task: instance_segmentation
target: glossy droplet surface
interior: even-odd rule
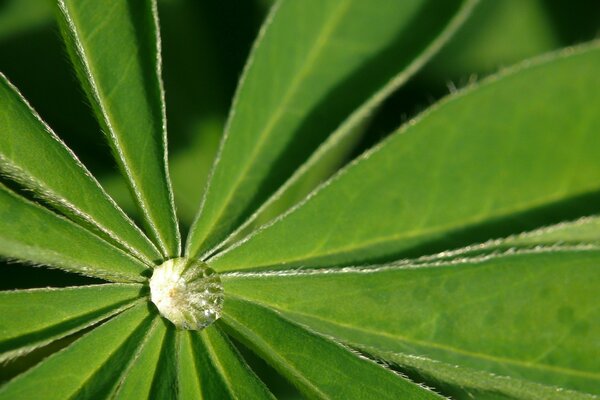
[[[221,315],[223,300],[223,289],[219,275],[204,263],[200,261],[194,261],[183,258],[175,258],[167,261],[156,267],[150,280],[150,293],[151,301],[155,304],[162,316],[168,319],[178,328],[190,330],[200,330],[208,326],[218,319]]]

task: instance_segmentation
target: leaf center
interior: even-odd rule
[[[191,330],[201,330],[208,326],[218,319],[221,315],[223,300],[223,288],[219,275],[206,264],[200,261],[176,258],[167,261],[156,268],[150,280],[150,294],[151,300],[157,307],[161,315],[171,321],[177,328]]]

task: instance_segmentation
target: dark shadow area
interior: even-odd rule
[[[107,283],[103,280],[67,272],[57,269],[53,269],[46,267],[35,267],[19,263],[13,262],[0,261],[0,268],[3,274],[0,283],[0,290],[28,289],[32,288],[53,287],[61,287],[76,286]]]
[[[243,66],[264,15],[265,10],[252,1],[240,2],[229,0],[214,2],[206,2],[186,0],[175,2],[160,2],[159,6],[163,53],[163,74],[166,94],[167,116],[169,135],[169,150],[175,153],[192,143],[196,132],[194,128],[196,121],[212,118],[224,120],[226,116]],[[193,179],[193,171],[190,171],[190,179]]]
[[[600,37],[600,2],[596,1],[575,1],[553,0],[544,0],[545,5],[556,31],[565,46],[570,45]]]

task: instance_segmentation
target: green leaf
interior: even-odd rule
[[[493,374],[487,372],[474,370],[433,360],[420,356],[412,356],[398,353],[382,352],[372,348],[364,348],[367,352],[400,366],[405,369],[418,374],[427,379],[429,384],[433,384],[437,388],[445,388],[452,399],[460,400],[483,399],[489,399],[552,400],[593,400],[599,398],[595,396],[555,387]]]
[[[141,285],[125,284],[107,284],[72,288],[56,289],[47,288],[43,289],[20,290],[0,292],[0,362],[25,354],[39,347],[76,332],[105,319],[129,307],[131,302],[139,297]]]
[[[52,355],[30,370],[12,380],[0,389],[0,399],[43,399],[88,398],[92,399],[103,398],[110,392],[116,383],[122,368],[133,355],[139,343],[152,320],[148,312],[147,305],[143,302],[105,323],[82,337],[65,349]]]
[[[360,356],[329,339],[307,330],[283,318],[277,313],[255,304],[229,297],[225,302],[223,321],[233,334],[267,361],[309,398],[322,399],[338,398],[347,399],[373,398],[384,399],[408,398],[413,399],[437,399],[441,397],[411,382],[369,359]]]
[[[600,190],[600,148],[596,142],[596,133],[600,131],[600,117],[596,106],[600,101],[596,71],[600,66],[600,48],[596,42],[591,45],[569,50],[517,68],[448,98],[417,119],[410,122],[374,149],[369,151],[325,184],[302,204],[275,222],[211,260],[211,266],[218,271],[263,267],[320,266],[343,265],[395,259],[408,254],[424,254],[441,242],[455,241],[454,245],[465,245],[472,240],[468,234],[484,227],[486,223],[512,217],[527,211]]]
[[[600,284],[600,249],[571,247],[527,250],[504,255],[488,255],[459,261],[437,262],[410,267],[391,265],[365,268],[321,269],[226,274],[222,276],[226,293],[273,307],[296,321],[346,342],[374,348],[380,351],[417,356],[496,374],[584,392],[599,394],[600,376],[596,359],[589,354],[596,354],[600,335],[600,309],[597,295]]]
[[[37,196],[46,201],[66,215],[90,228],[120,247],[135,255],[150,265],[161,256],[156,248],[104,191],[95,179],[76,157],[39,117],[17,90],[4,76],[0,73],[0,173],[13,179],[33,192]]]
[[[586,217],[573,221],[565,222],[510,236],[505,238],[493,240],[484,243],[472,245],[462,248],[456,250],[446,251],[430,256],[425,256],[415,260],[406,259],[405,263],[425,262],[438,261],[446,259],[456,259],[462,257],[472,256],[502,252],[507,252],[538,247],[542,247],[546,248],[553,247],[574,246],[578,245],[591,247],[600,247],[600,217],[596,216]]]
[[[351,140],[354,126],[367,116],[372,109],[395,88],[404,82],[441,45],[436,40],[456,14],[473,4],[470,0],[454,0],[441,3],[429,0],[399,1],[379,0],[367,3],[360,0],[309,0],[300,2],[282,1],[275,4],[260,33],[241,79],[209,185],[187,242],[186,253],[191,256],[200,256],[217,244],[271,194],[350,113],[360,108],[343,134],[336,135],[335,143],[328,146],[328,151],[334,151],[337,144],[341,147],[345,139]],[[455,21],[450,31],[461,21]],[[362,105],[367,97],[372,100]]]
[[[361,135],[371,115],[386,98],[409,79],[442,47],[467,18],[476,2],[466,1],[460,9],[454,10],[455,14],[442,15],[450,20],[446,26],[441,25],[437,27],[440,31],[427,27],[439,35],[429,37],[430,42],[419,43],[424,47],[422,52],[412,60],[402,60],[407,64],[396,67],[397,71],[387,71],[396,74],[389,77],[389,81],[356,109],[343,122],[293,174],[290,178],[253,213],[220,247],[225,246],[242,238],[252,231],[257,226],[263,224],[282,214],[303,199],[314,189],[340,168],[347,159]],[[397,53],[405,53],[400,48]]]
[[[139,347],[136,354],[131,360],[117,385],[112,398],[127,400],[149,399],[153,398],[151,392],[152,382],[155,380],[159,357],[166,333],[167,326],[162,318],[156,317],[152,325],[149,329]]]
[[[192,399],[210,399],[214,398],[225,399],[276,399],[252,371],[232,344],[215,325],[198,333],[194,332],[182,333],[181,340],[179,369],[180,373],[181,397]]]
[[[157,370],[155,371],[150,392],[153,399],[178,399],[178,386],[179,386],[177,370],[177,354],[179,346],[177,342],[176,329],[171,323],[168,323],[166,333],[163,342],[157,366]]]
[[[160,41],[155,0],[108,1],[98,2],[94,0],[58,0],[63,33],[70,55],[100,123],[107,136],[116,159],[140,208],[147,230],[165,256],[179,256],[180,240],[166,162],[166,126],[164,96],[161,78]]]
[[[42,264],[112,281],[129,282],[140,282],[146,279],[142,276],[147,269],[145,264],[71,221],[63,218],[46,209],[19,196],[0,184],[0,256],[37,264]]]

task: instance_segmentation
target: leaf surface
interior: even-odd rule
[[[283,312],[293,319],[340,340],[389,352],[416,356],[495,374],[600,395],[600,374],[596,358],[589,355],[598,353],[600,330],[600,307],[596,297],[600,281],[600,250],[570,246],[565,248],[534,249],[503,255],[489,255],[456,261],[438,262],[411,267],[390,265],[377,267],[243,273],[222,276],[226,293],[265,304]]]
[[[188,240],[186,251],[189,256],[200,256],[217,244],[290,176],[296,167],[303,162],[325,137],[336,129],[352,111],[360,108],[366,98],[375,97],[353,120],[359,121],[394,88],[406,80],[437,48],[432,44],[462,6],[471,1],[453,0],[442,3],[425,0],[398,1],[379,0],[369,3],[359,0],[309,0],[300,2],[284,1],[276,3],[256,41],[240,83],[206,194]],[[342,148],[342,137],[351,138],[352,128],[337,136],[338,150]],[[325,156],[322,167],[333,160]],[[378,97],[374,93],[389,84]],[[328,150],[333,152],[337,146],[331,145]]]
[[[141,285],[131,284],[108,284],[73,288],[55,289],[51,288],[9,291],[0,292],[0,361],[24,354],[58,339],[85,328],[127,308],[132,301],[139,297]]]
[[[111,398],[116,399],[128,400],[147,399],[153,398],[151,391],[152,383],[155,378],[160,354],[166,333],[167,327],[166,323],[160,317],[156,317],[152,325],[148,330],[136,353],[124,371],[118,384]]]
[[[586,394],[552,386],[493,374],[487,372],[444,363],[419,356],[411,356],[403,354],[378,351],[372,348],[365,348],[364,350],[388,362],[402,367],[406,371],[415,372],[426,379],[428,384],[440,390],[451,398],[456,400],[487,399],[501,400],[506,399],[533,400],[594,400],[599,397],[590,394]]]
[[[600,66],[600,46],[596,43],[560,53],[500,75],[448,98],[417,119],[410,122],[378,146],[362,156],[330,180],[298,207],[250,237],[216,256],[210,263],[218,271],[265,267],[324,266],[379,262],[412,255],[420,255],[450,243],[455,247],[472,243],[478,231],[495,222],[517,216],[521,213],[600,191],[600,148],[596,135],[600,130],[600,117],[596,105],[600,103],[600,92],[596,90],[600,79],[595,72]]]
[[[354,399],[367,398],[390,399],[408,398],[413,399],[440,399],[441,397],[411,382],[378,364],[360,356],[332,341],[305,329],[283,318],[277,313],[261,306],[230,297],[225,302],[223,321],[235,335],[268,362],[309,398],[321,399],[340,398]]]
[[[98,399],[106,397],[116,383],[122,368],[133,355],[151,321],[146,304],[140,303],[85,335],[65,349],[49,357],[28,371],[18,376],[0,389],[0,399],[42,399],[46,400],[72,398]]]
[[[0,256],[36,264],[43,264],[86,275],[114,281],[127,282],[140,282],[146,280],[143,276],[148,267],[140,261],[108,243],[84,228],[38,205],[27,200],[0,184]]]
[[[37,196],[46,201],[71,218],[101,233],[104,238],[134,254],[149,264],[161,257],[157,249],[103,190],[95,179],[76,157],[39,117],[26,101],[1,73],[0,76],[0,173],[13,179],[30,190]]]
[[[107,137],[119,166],[127,180],[143,217],[148,233],[160,248],[164,255],[173,257],[179,255],[180,240],[167,167],[165,103],[161,75],[160,40],[155,0],[107,1],[83,0],[59,0],[58,4],[62,31],[69,53],[99,121]]]
[[[272,394],[256,376],[227,338],[215,325],[198,333],[194,332],[188,332],[182,333],[181,342],[179,371],[180,371],[181,399],[209,399],[213,398],[228,399],[274,399]]]

